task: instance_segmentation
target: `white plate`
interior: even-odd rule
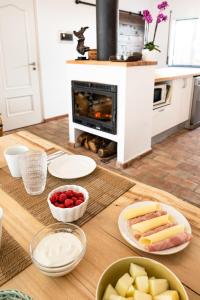
[[[66,154],[62,156],[55,159],[49,164],[48,169],[49,173],[54,176],[63,179],[74,179],[83,177],[88,175],[94,171],[96,167],[96,164],[94,160],[86,156],[78,155],[68,155]]]
[[[151,254],[162,255],[168,255],[176,253],[183,250],[185,248],[189,245],[189,241],[181,245],[168,249],[160,251],[152,252],[147,251],[132,235],[129,228],[127,220],[125,220],[123,216],[125,212],[131,208],[136,207],[142,207],[156,202],[150,201],[144,201],[142,202],[135,203],[131,205],[130,205],[123,210],[120,215],[118,220],[118,224],[120,232],[122,236],[129,244],[138,249]],[[190,224],[189,223],[185,217],[178,211],[172,207],[168,205],[160,203],[159,203],[162,210],[164,210],[168,212],[175,219],[177,223],[183,225],[185,228],[186,232],[190,234],[192,233]]]

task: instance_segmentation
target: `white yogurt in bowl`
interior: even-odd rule
[[[83,230],[79,227],[73,224],[69,223],[57,223],[52,225],[45,227],[36,234],[33,238],[30,244],[30,251],[33,262],[38,269],[45,275],[55,277],[62,276],[72,271],[79,263],[82,259],[85,253],[86,249],[86,238]]]
[[[36,247],[36,248],[33,253],[33,256],[36,261],[42,265],[48,267],[57,267],[65,265],[73,262],[80,254],[82,250],[82,245],[80,241],[76,236],[71,233],[64,232],[61,232],[57,233],[51,234],[43,238]]]

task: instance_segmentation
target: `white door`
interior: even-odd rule
[[[36,36],[33,0],[0,0],[0,91],[1,111],[3,119],[4,130],[9,130],[26,126],[38,123],[42,121],[38,67],[36,40]]]

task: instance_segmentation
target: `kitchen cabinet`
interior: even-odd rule
[[[188,77],[190,78],[186,78],[174,80],[173,85],[173,94],[172,101],[177,102],[177,115],[176,113],[177,119],[177,124],[183,123],[189,119],[191,110],[192,98],[193,86],[194,82],[193,77]]]
[[[191,107],[192,99],[193,86],[194,82],[193,77],[183,78],[174,80],[171,82],[172,88],[171,100],[170,104],[159,108],[153,111],[153,127],[152,136],[155,136],[171,128],[188,120],[190,116]]]
[[[175,126],[174,112],[171,103],[170,105],[164,106],[153,111],[153,136],[154,136],[165,131],[174,126]]]

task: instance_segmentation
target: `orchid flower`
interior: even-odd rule
[[[158,27],[158,25],[162,22],[166,22],[168,18],[163,12],[167,7],[168,9],[169,5],[167,1],[162,1],[161,3],[157,5],[159,12],[157,16],[156,21],[154,32],[153,39],[151,42],[147,42],[145,45],[145,49],[147,49],[150,51],[156,50],[160,52],[159,47],[158,45],[155,45],[155,40]],[[146,22],[148,26],[147,27],[147,34],[148,34],[150,22],[151,23],[153,22],[153,18],[150,11],[148,10],[144,10],[143,13],[143,18]]]

